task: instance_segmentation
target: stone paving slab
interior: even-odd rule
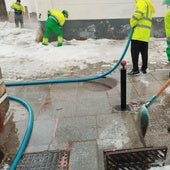
[[[143,147],[138,134],[137,129],[136,119],[141,107],[159,89],[164,81],[168,79],[167,71],[155,70],[145,75],[141,74],[135,77],[127,77],[127,103],[130,107],[130,110],[120,111],[116,110],[115,106],[120,105],[120,86],[119,73],[112,73],[107,77],[117,83],[113,85],[113,88],[108,88],[104,85],[103,90],[101,84],[81,83],[73,83],[46,85],[34,86],[12,87],[8,89],[11,95],[16,95],[28,101],[33,108],[35,120],[32,134],[25,152],[28,153],[59,149],[70,150],[70,170],[104,170],[103,151],[105,149],[110,149],[115,150],[128,148]],[[169,98],[166,92],[149,108],[150,118],[150,122],[146,136],[146,141],[147,145],[168,145],[169,147],[170,136],[167,132],[167,128],[169,120]],[[14,118],[11,122],[16,125],[17,131],[13,133],[15,134],[10,140],[16,139],[14,140],[21,142],[24,134],[27,120],[27,112],[23,107],[13,102],[10,109],[13,109],[14,113]],[[169,152],[168,150],[167,163],[170,164],[170,159]],[[3,146],[7,149],[8,145]],[[165,105],[161,105],[160,101]],[[14,147],[16,151],[16,144]],[[154,113],[159,110],[156,114]]]

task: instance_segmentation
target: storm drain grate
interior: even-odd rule
[[[166,146],[162,146],[160,147],[150,147],[142,148],[128,149],[112,151],[104,151],[105,170],[148,170],[148,168],[155,166],[165,165],[164,164],[164,162],[166,158],[167,151],[167,147]]]
[[[22,157],[22,158],[19,163],[17,167],[17,170],[68,170],[69,168],[69,160],[70,152],[66,151],[54,151],[56,152],[50,151],[46,151],[37,153],[24,154]]]

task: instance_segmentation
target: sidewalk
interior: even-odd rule
[[[136,119],[137,115],[140,111],[141,106],[149,100],[159,90],[161,86],[169,77],[169,71],[166,69],[157,69],[147,73],[146,75],[141,73],[137,76],[127,77],[127,105],[129,106],[130,110],[121,111],[116,108],[121,104],[120,93],[120,75],[119,70],[110,74],[109,76],[95,81],[87,82],[44,85],[13,87],[7,88],[8,94],[20,97],[27,101],[32,106],[34,113],[34,124],[32,134],[28,145],[24,153],[34,153],[43,151],[70,150],[70,160],[69,164],[70,170],[104,170],[103,150],[113,149],[113,150],[143,147],[136,129]],[[170,135],[167,131],[167,128],[170,123],[170,110],[169,106],[170,102],[170,94],[168,90],[167,92],[162,94],[149,108],[149,125],[145,139],[147,146],[162,146],[166,145],[168,148],[166,164],[170,164]],[[14,112],[12,121],[8,123],[7,128],[11,130],[13,134],[8,136],[4,144],[9,154],[15,154],[17,147],[23,138],[27,124],[28,118],[26,109],[18,103],[11,101],[10,110]]]

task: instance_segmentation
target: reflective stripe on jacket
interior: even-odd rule
[[[164,17],[165,33],[166,33],[167,40],[170,41],[170,8],[166,13]]]
[[[130,25],[133,29],[134,27],[134,32],[131,39],[136,40],[147,42],[149,42],[151,30],[152,22],[152,15],[155,11],[153,6],[150,1],[151,0],[136,0],[136,4],[135,8],[134,13],[130,20]]]
[[[58,20],[59,25],[62,26],[63,26],[65,22],[65,18],[62,12],[61,12],[57,10],[52,10],[54,9],[50,10],[50,14],[53,18],[54,16],[54,21],[56,18],[56,23]]]

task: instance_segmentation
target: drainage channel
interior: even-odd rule
[[[105,170],[147,170],[151,167],[163,166],[166,159],[167,152],[167,148],[166,146],[162,146],[160,147],[154,147],[136,148],[132,149],[116,150],[117,151],[110,150],[104,151],[104,158]]]
[[[24,154],[21,159],[17,167],[17,170],[52,170],[68,170],[69,168],[69,161],[70,151],[61,150],[59,151],[47,151],[35,153]]]

